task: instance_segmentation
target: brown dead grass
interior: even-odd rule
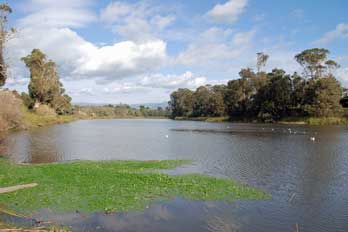
[[[17,98],[12,92],[8,91],[1,91],[0,89],[0,132],[15,128],[20,128],[24,126],[23,113],[21,107],[22,109],[22,103],[21,99]]]

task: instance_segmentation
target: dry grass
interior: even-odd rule
[[[39,107],[35,109],[35,113],[40,116],[43,116],[56,117],[57,115],[55,111],[55,110],[50,107],[46,105],[40,105]]]
[[[15,128],[20,128],[24,126],[23,113],[21,109],[22,105],[22,101],[18,98],[11,92],[7,91],[0,91],[0,131],[4,131]]]
[[[27,127],[39,127],[57,124],[61,124],[71,122],[78,119],[73,115],[52,116],[41,116],[36,113],[25,110],[24,117],[24,119],[27,125]]]

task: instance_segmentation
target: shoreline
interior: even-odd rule
[[[281,120],[273,122],[262,122],[255,119],[237,120],[232,119],[232,120],[227,117],[177,117],[172,120],[181,121],[189,121],[212,122],[218,123],[225,122],[235,123],[268,124],[273,124],[296,125],[307,125],[318,126],[341,125],[348,125],[348,117],[343,116],[341,117],[326,117],[321,118],[309,117],[297,117],[285,118]]]
[[[196,121],[200,122],[221,123],[227,122],[232,123],[239,123],[262,124],[269,124],[292,125],[299,125],[322,126],[330,126],[348,125],[348,116],[336,117],[321,118],[307,117],[297,117],[285,118],[281,120],[273,122],[262,122],[255,119],[249,119],[239,120],[229,119],[229,117],[177,117],[173,119],[168,117],[92,117],[84,116],[68,115],[46,116],[42,116],[32,112],[26,112],[24,116],[24,126],[10,129],[6,131],[0,131],[0,133],[5,133],[17,131],[26,130],[48,126],[64,124],[76,121],[83,120],[88,120],[129,119],[165,119],[177,121]]]
[[[68,115],[46,116],[39,115],[35,113],[31,112],[26,112],[24,116],[24,124],[26,124],[22,127],[13,128],[6,131],[0,131],[3,132],[7,132],[25,130],[42,127],[55,125],[64,124],[76,121],[83,120],[95,120],[102,119],[100,120],[117,119],[170,119],[166,117],[92,117],[86,116]]]

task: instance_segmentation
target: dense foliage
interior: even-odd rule
[[[258,119],[262,121],[275,121],[287,117],[303,117],[307,116],[322,117],[340,116],[342,112],[342,107],[340,103],[342,98],[343,90],[340,84],[333,75],[334,70],[340,66],[333,60],[328,60],[329,50],[316,48],[303,51],[295,56],[296,61],[303,67],[303,74],[294,73],[291,75],[280,69],[273,69],[269,74],[260,70],[267,63],[268,55],[261,53],[257,53],[257,73],[249,68],[241,70],[239,74],[240,78],[229,81],[227,85],[219,85],[213,86],[209,85],[199,87],[195,92],[188,89],[179,89],[171,94],[171,99],[169,103],[172,118],[181,117],[208,117],[228,115],[230,118],[247,119]]]
[[[31,54],[27,56],[22,58],[22,60],[30,70],[30,74],[29,95],[22,94],[23,99],[29,108],[37,108],[41,104],[49,105],[51,107],[55,110],[57,114],[63,115],[72,113],[71,98],[66,94],[62,84],[59,80],[56,65],[53,61],[47,59],[46,55],[38,49],[34,49]]]

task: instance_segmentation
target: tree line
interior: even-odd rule
[[[132,106],[125,104],[119,104],[115,105],[109,104],[102,106],[75,106],[74,109],[75,113],[81,117],[94,118],[129,118],[146,117],[161,118],[165,117],[169,117],[169,113],[167,109],[163,109],[162,107],[158,107],[154,109],[144,106],[140,106],[139,108],[130,107]]]
[[[314,48],[305,50],[295,56],[295,60],[300,64],[303,70],[302,75],[296,72],[292,74],[288,74],[284,70],[276,68],[269,72],[261,71],[268,61],[269,55],[262,53],[257,53],[257,57],[256,72],[250,68],[242,69],[239,73],[239,78],[230,81],[225,85],[212,85],[200,86],[194,91],[187,89],[179,89],[175,91],[170,95],[169,108],[171,118],[182,117],[206,117],[227,116],[231,119],[235,119],[258,120],[268,122],[276,121],[288,117],[322,117],[341,116],[343,110],[340,101],[342,102],[343,89],[339,81],[335,78],[334,73],[339,66],[334,60],[328,59],[329,54],[329,50],[320,48]]]

